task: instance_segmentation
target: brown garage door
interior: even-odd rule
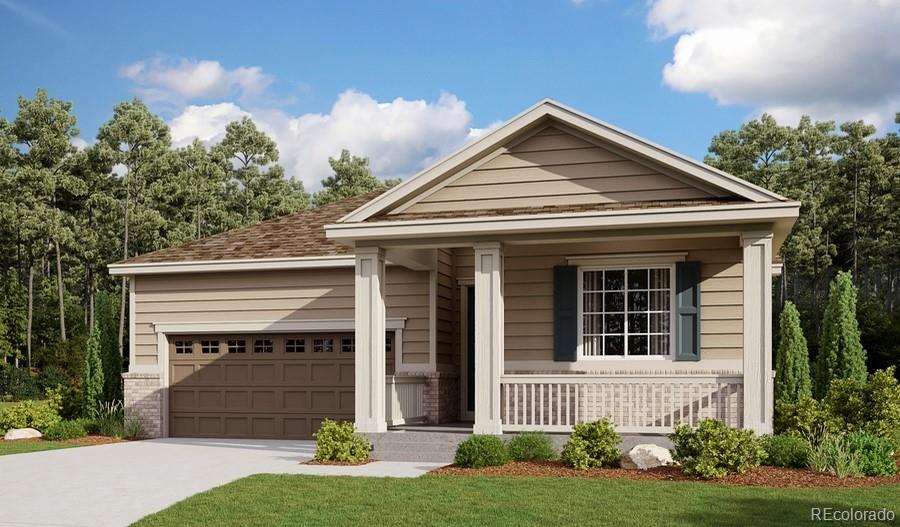
[[[274,438],[310,438],[325,417],[352,421],[354,412],[354,344],[352,334],[317,334],[282,335],[218,335],[174,336],[169,339],[170,380],[169,397],[170,435],[178,437]]]

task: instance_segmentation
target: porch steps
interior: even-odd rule
[[[472,434],[464,430],[449,432],[443,431],[439,432],[412,430],[391,430],[384,433],[375,433],[365,434],[367,438],[373,445],[372,457],[377,460],[390,461],[407,461],[452,463],[457,446]]]

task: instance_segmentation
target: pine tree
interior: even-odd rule
[[[84,415],[88,415],[101,399],[103,395],[104,383],[103,366],[100,354],[100,328],[95,324],[91,331],[87,344],[84,360],[84,364],[82,378],[82,411]]]
[[[852,282],[851,274],[847,272],[839,272],[831,284],[827,305],[825,310],[819,354],[816,363],[816,397],[823,397],[833,379],[852,379],[864,382],[867,374],[866,365],[866,354],[861,344],[859,327],[856,315],[857,292]]]
[[[809,361],[807,343],[801,327],[799,313],[793,303],[788,300],[780,316],[780,338],[776,356],[775,400],[794,402],[811,396],[811,385]]]
[[[115,296],[105,291],[100,291],[97,296],[96,319],[96,324],[99,330],[100,347],[104,384],[102,400],[107,401],[113,401],[122,400],[123,391],[121,373],[122,375],[123,357],[118,353],[117,338],[117,328],[116,324],[117,304]]]

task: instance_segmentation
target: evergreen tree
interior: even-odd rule
[[[369,158],[352,156],[348,150],[344,149],[338,158],[329,158],[328,161],[335,175],[326,178],[322,183],[323,189],[315,194],[313,199],[316,207],[340,200],[383,189],[396,185],[399,181],[394,179],[383,182],[379,180],[373,175],[369,166]]]
[[[809,359],[806,340],[801,327],[799,313],[793,303],[788,301],[785,305],[780,316],[780,339],[776,354],[776,374],[774,387],[776,400],[794,402],[811,396],[811,385]]]
[[[90,336],[87,342],[82,375],[82,411],[85,416],[89,415],[92,409],[96,407],[98,402],[102,400],[104,388],[104,379],[103,366],[100,354],[101,339],[99,327],[95,324],[90,333]]]
[[[816,397],[823,397],[833,379],[854,379],[862,382],[866,380],[866,355],[860,341],[860,333],[856,313],[857,292],[852,282],[851,273],[840,271],[832,282],[823,321],[823,330],[818,357],[816,363]]]
[[[100,291],[97,296],[96,317],[96,324],[99,330],[100,348],[104,384],[102,400],[107,401],[113,401],[122,400],[122,385],[123,357],[118,353],[116,320],[117,308],[117,300],[115,296],[105,291]]]

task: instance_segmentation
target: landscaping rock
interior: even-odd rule
[[[15,440],[24,439],[41,438],[43,433],[33,428],[21,428],[19,429],[11,429],[7,431],[4,437],[4,440]]]
[[[645,470],[661,466],[672,465],[673,461],[670,451],[663,447],[653,444],[639,444],[634,447],[628,452],[623,454],[620,460],[621,468]]]

